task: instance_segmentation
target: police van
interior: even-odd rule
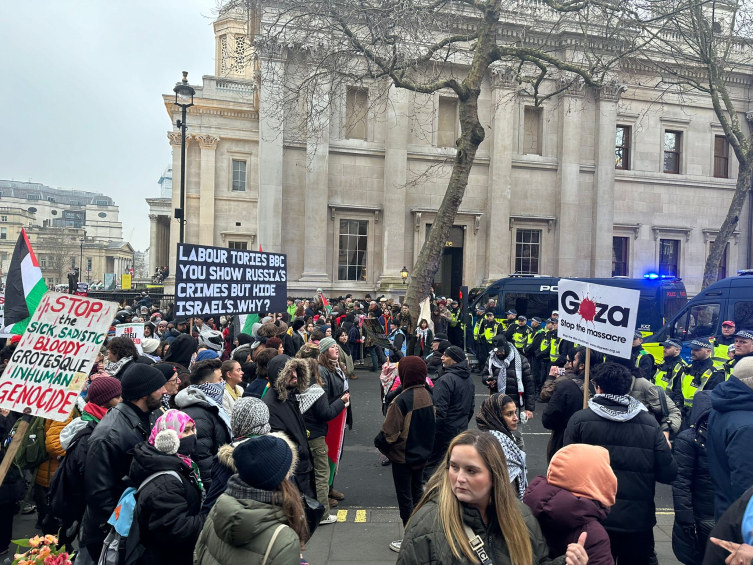
[[[677,339],[683,342],[684,346],[681,355],[690,362],[689,342],[695,338],[706,339],[721,334],[721,324],[727,320],[735,321],[737,331],[743,329],[753,330],[753,270],[744,270],[734,277],[729,277],[712,284],[698,294],[672,316],[668,316],[666,324],[644,342],[644,348],[655,357],[656,362],[662,362],[663,352],[660,343],[669,338]]]
[[[505,319],[505,312],[512,309],[529,319],[533,317],[548,318],[557,307],[557,294],[560,277],[551,277],[536,275],[514,275],[495,282],[485,289],[473,289],[470,313],[474,314],[478,308],[485,310],[490,303],[494,303],[495,319]],[[681,279],[650,274],[641,279],[634,279],[622,277],[604,278],[576,278],[572,280],[641,291],[636,330],[649,335],[659,330],[667,320],[672,319],[687,303],[686,289]]]

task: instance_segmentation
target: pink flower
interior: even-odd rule
[[[55,556],[49,556],[43,560],[44,565],[71,565],[71,561],[68,558],[68,553],[64,552]]]

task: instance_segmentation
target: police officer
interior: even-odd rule
[[[713,348],[713,352],[712,357],[716,366],[719,368],[723,367],[728,360],[729,345],[734,345],[734,336],[736,328],[735,322],[730,320],[722,322],[721,334],[711,339]]]
[[[399,351],[404,356],[406,355],[407,347],[407,343],[406,336],[402,329],[399,328],[399,322],[393,318],[390,322],[390,328],[391,330],[387,337],[391,344],[394,351]],[[390,349],[385,348],[385,354],[388,358],[391,353]]]
[[[688,364],[679,356],[683,345],[679,340],[673,339],[669,339],[662,342],[664,359],[663,363],[659,366],[655,375],[655,384],[665,390],[666,394],[673,400],[678,407],[684,406],[684,402],[681,390],[681,375],[684,369]]]
[[[449,311],[450,315],[448,332],[449,340],[453,344],[463,349],[463,335],[461,321],[462,323],[462,314],[457,300],[453,299]]]
[[[551,331],[553,327],[553,320],[549,317],[545,322],[545,327],[542,336],[538,342],[538,347],[535,351],[535,354],[539,362],[540,369],[540,373],[538,377],[539,387],[546,381],[551,365],[549,352],[551,336]]]
[[[725,379],[727,379],[734,373],[734,367],[740,359],[751,356],[753,356],[753,330],[746,330],[742,329],[734,334],[735,356],[724,365]]]
[[[537,396],[543,382],[541,379],[541,364],[540,359],[537,355],[541,342],[544,339],[545,331],[541,326],[542,320],[536,316],[531,319],[530,331],[527,338],[527,343],[523,351],[529,360],[533,377],[535,381]]]
[[[567,354],[573,346],[572,342],[557,337],[558,325],[558,319],[551,318],[551,326],[552,328],[548,334],[549,342],[549,356],[550,366],[555,365],[563,367],[567,361]]]
[[[642,347],[643,337],[640,332],[635,332],[632,345],[631,360],[632,366],[641,369],[646,379],[653,382],[655,370],[655,361],[653,356]]]
[[[711,390],[718,384],[724,381],[724,371],[715,368],[712,356],[712,345],[708,340],[697,339],[690,342],[692,362],[682,371],[681,380],[681,390],[684,401],[684,406],[682,410],[684,421],[689,416],[695,394],[702,390]]]
[[[498,333],[502,333],[500,325],[494,318],[494,311],[490,309],[485,312],[484,318],[479,327],[477,344],[478,354],[478,368],[481,373],[484,370],[489,353],[493,348],[492,344],[494,338]]]
[[[517,323],[509,325],[505,333],[506,341],[513,343],[520,353],[523,353],[523,351],[528,342],[528,337],[531,331],[527,324],[527,318],[521,314],[517,319]]]
[[[499,321],[504,331],[506,332],[510,325],[514,325],[517,317],[517,312],[513,309],[506,311],[506,319]]]

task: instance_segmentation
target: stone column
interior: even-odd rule
[[[481,285],[486,286],[510,273],[511,234],[509,224],[512,175],[512,157],[514,133],[514,115],[518,106],[514,91],[515,84],[515,68],[504,66],[492,69],[490,77],[492,92],[493,113],[491,130],[490,167],[488,183],[486,224],[487,228],[485,278]]]
[[[276,45],[265,45],[260,54],[263,80],[260,81],[259,107],[259,163],[258,242],[266,252],[281,252],[282,230],[282,183],[283,149],[282,90],[281,82],[284,72],[283,57],[283,47]]]
[[[612,277],[612,242],[614,219],[615,148],[617,108],[620,95],[628,87],[613,81],[604,85],[597,94],[598,100],[595,128],[595,162],[596,168],[594,181],[593,218],[591,229],[592,254],[591,259],[591,277]]]
[[[203,245],[214,245],[214,209],[216,166],[216,151],[220,138],[216,136],[205,134],[199,134],[194,137],[200,144],[200,182],[199,225],[199,243]]]
[[[329,85],[324,85],[317,89],[313,96],[309,119],[310,126],[307,140],[306,157],[307,164],[305,183],[304,226],[305,237],[304,246],[304,267],[300,281],[313,282],[324,282],[329,281],[326,264],[327,250],[330,246],[327,236],[329,183],[328,166],[330,115],[329,92]]]
[[[559,165],[557,179],[559,186],[559,196],[557,202],[556,242],[557,252],[557,262],[555,275],[562,277],[586,276],[588,271],[588,261],[579,245],[579,235],[585,227],[582,221],[577,221],[581,217],[579,203],[580,179],[580,138],[582,115],[584,83],[578,79],[560,98]]]
[[[410,269],[413,265],[405,265],[405,252],[406,246],[405,235],[406,219],[409,213],[406,205],[407,153],[410,105],[407,90],[391,86],[386,106],[385,127],[384,189],[383,206],[383,240],[382,249],[383,265],[380,280],[380,287],[391,284],[402,284],[400,273],[404,265]]]
[[[179,221],[174,218],[174,211],[181,207],[180,202],[180,187],[181,131],[172,131],[167,134],[173,149],[173,176],[172,207],[170,219],[170,241],[174,243],[169,247],[169,269],[170,275],[165,282],[165,292],[170,293],[174,292],[174,275],[176,267],[177,250],[177,246],[180,236],[180,228]],[[190,134],[186,134],[186,143],[188,148],[190,138]],[[190,163],[187,157],[187,169]]]
[[[159,233],[158,216],[154,214],[149,214],[150,226],[150,243],[149,266],[148,264],[149,271],[148,276],[153,275],[157,266],[157,257],[159,242]]]

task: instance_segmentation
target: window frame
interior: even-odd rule
[[[542,262],[543,234],[543,230],[533,227],[516,227],[514,237],[514,254],[513,258],[515,274],[527,274],[540,275],[542,272],[541,266]],[[532,253],[527,259],[524,255],[518,256],[519,245],[523,250],[527,245],[531,251],[534,247],[537,249],[536,266],[536,271],[531,271],[531,263],[534,261]],[[519,235],[524,236],[527,231],[530,235],[537,234],[538,242],[527,241],[518,241]],[[519,270],[518,266],[520,261],[521,268],[525,260],[529,260],[529,268],[526,272]]]
[[[730,159],[729,150],[729,143],[725,135],[714,135],[713,154],[713,169],[712,173],[714,178],[720,178],[729,179],[729,163]],[[725,150],[725,155],[718,155],[716,150],[717,148],[717,140],[723,140]],[[724,174],[717,174],[717,159],[723,160],[724,164]]]
[[[682,160],[683,135],[683,131],[675,129],[664,129],[662,137],[662,172],[668,174],[680,174],[682,169],[681,158]],[[668,153],[677,155],[676,156],[677,171],[666,170],[665,160]],[[674,134],[676,137],[676,150],[667,151],[665,147],[666,134]]]
[[[657,273],[661,276],[671,276],[680,277],[682,262],[682,242],[680,239],[668,237],[664,237],[658,239],[657,264]],[[675,273],[670,273],[662,272],[662,265],[669,265],[669,263],[661,263],[663,242],[670,242],[674,242],[676,245],[676,256]]]
[[[381,234],[377,232],[374,212],[349,209],[340,209],[334,208],[330,216],[333,226],[330,232],[332,237],[330,245],[331,256],[328,260],[328,270],[332,281],[344,287],[355,288],[362,286],[371,286],[376,280],[375,248],[377,239]],[[338,276],[339,264],[339,230],[340,220],[364,220],[368,222],[367,233],[366,264],[366,279],[357,281],[339,280]]]
[[[230,183],[230,192],[233,193],[248,192],[248,159],[239,159],[231,156],[231,161],[230,168],[231,172]],[[243,177],[243,188],[235,189],[236,182],[235,177],[235,163],[242,163],[244,166]]]
[[[629,277],[630,275],[630,237],[623,235],[613,235],[612,250],[613,259],[612,262],[612,277],[618,276]],[[624,261],[617,262],[614,258],[614,245],[616,239],[624,240],[625,246],[623,251],[624,257]],[[624,274],[619,275],[615,273],[615,263],[624,263]]]
[[[350,218],[342,217],[335,221],[335,230],[337,245],[337,252],[335,256],[334,266],[335,270],[335,281],[344,283],[367,282],[369,271],[369,220],[362,218]],[[351,264],[346,253],[345,273],[346,275],[345,279],[340,277],[340,259],[341,251],[340,238],[344,236],[349,237],[364,238],[366,243],[365,249],[363,251],[363,264]],[[360,233],[352,234],[350,232],[342,234],[342,222],[358,222],[360,232],[360,222],[366,225],[366,235],[361,235]],[[349,273],[351,268],[362,270],[362,277],[353,279],[349,278]],[[358,252],[358,246],[353,250]]]
[[[6,227],[2,227],[1,229],[0,227],[0,240],[7,240],[7,229]]]
[[[622,156],[623,166],[618,166],[616,158],[615,163],[615,170],[630,170],[630,157],[631,143],[632,127],[628,125],[617,124],[615,132],[615,159],[617,155],[617,150],[621,149],[623,151]],[[617,145],[617,141],[616,137],[618,128],[625,130],[623,137],[623,145]]]
[[[228,240],[227,244],[228,249],[239,250],[248,250],[248,241]]]

